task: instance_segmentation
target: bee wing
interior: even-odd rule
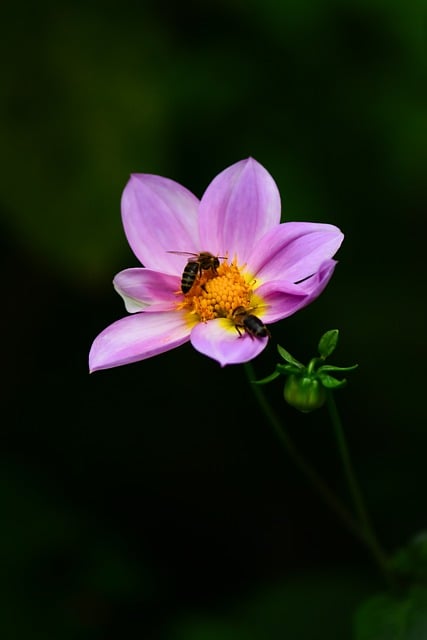
[[[196,253],[189,252],[183,251],[167,251],[167,253],[169,253],[179,255],[184,255],[189,256],[196,257],[199,255]]]

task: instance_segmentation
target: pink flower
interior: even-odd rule
[[[343,240],[343,233],[334,225],[303,222],[280,223],[281,207],[278,189],[271,175],[254,159],[250,158],[236,163],[223,171],[211,182],[200,201],[186,188],[167,178],[148,174],[133,174],[125,188],[122,198],[122,215],[125,232],[131,248],[144,267],[127,269],[117,274],[112,284],[123,299],[129,315],[108,326],[94,341],[89,358],[90,371],[109,368],[142,360],[165,352],[190,341],[195,349],[224,365],[249,361],[264,349],[269,339],[267,330],[264,337],[253,336],[241,324],[241,317],[233,312],[242,306],[264,326],[287,317],[309,304],[322,292],[332,275],[336,262],[332,258]],[[198,259],[174,252],[194,254],[208,252],[218,258],[219,266],[196,274],[190,290],[184,294],[181,290],[181,278],[188,261]]]

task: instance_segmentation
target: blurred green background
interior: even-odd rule
[[[110,283],[118,270],[138,264],[126,243],[120,220],[120,196],[131,172],[158,173],[182,183],[200,197],[210,180],[225,167],[251,154],[271,172],[281,191],[284,219],[336,223],[346,234],[335,275],[325,293],[310,307],[272,328],[273,342],[254,364],[259,378],[271,373],[276,361],[274,343],[280,343],[302,361],[312,356],[321,333],[333,327],[342,331],[334,363],[361,365],[337,397],[362,488],[385,548],[392,551],[426,526],[425,267],[427,132],[425,5],[400,1],[216,0],[177,3],[165,0],[114,3],[51,1],[11,4],[2,8],[0,138],[2,163],[0,180],[3,356],[0,485],[0,634],[3,639],[133,638],[160,640],[264,639],[341,640],[351,637],[352,613],[359,603],[383,586],[367,554],[311,492],[283,452],[249,392],[242,367],[223,368],[185,346],[149,361],[88,376],[87,355],[94,336],[125,312]],[[280,383],[265,390],[301,449],[344,499],[348,499],[325,410],[304,417],[282,404]]]

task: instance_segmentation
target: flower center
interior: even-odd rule
[[[183,302],[179,304],[179,308],[185,308],[196,314],[202,323],[218,317],[232,318],[233,311],[240,306],[248,309],[251,305],[252,289],[248,281],[242,274],[235,261],[231,263],[222,262],[214,274],[211,270],[203,271],[201,276],[197,278],[189,293],[185,294]]]

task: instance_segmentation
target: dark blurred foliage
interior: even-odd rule
[[[254,364],[260,378],[273,371],[277,341],[302,361],[312,356],[322,332],[339,327],[342,336],[333,363],[361,365],[348,388],[336,392],[357,472],[381,539],[390,551],[426,526],[425,337],[425,238],[427,145],[425,8],[421,3],[334,1],[213,0],[202,2],[58,2],[9,4],[2,8],[0,125],[3,301],[3,355],[0,490],[1,638],[110,638],[133,637],[164,640],[257,639],[284,637],[313,640],[350,638],[352,612],[360,601],[383,586],[367,554],[311,492],[284,454],[253,399],[241,367],[221,368],[186,346],[144,363],[88,375],[87,354],[94,336],[125,312],[110,283],[115,272],[138,263],[126,243],[120,220],[120,195],[130,172],[158,173],[179,181],[199,196],[219,170],[251,154],[270,171],[282,191],[283,219],[336,223],[346,234],[336,273],[326,292],[312,306],[272,328],[273,342]],[[282,404],[280,383],[265,391],[300,447],[339,494],[348,499],[326,411],[303,416]]]

